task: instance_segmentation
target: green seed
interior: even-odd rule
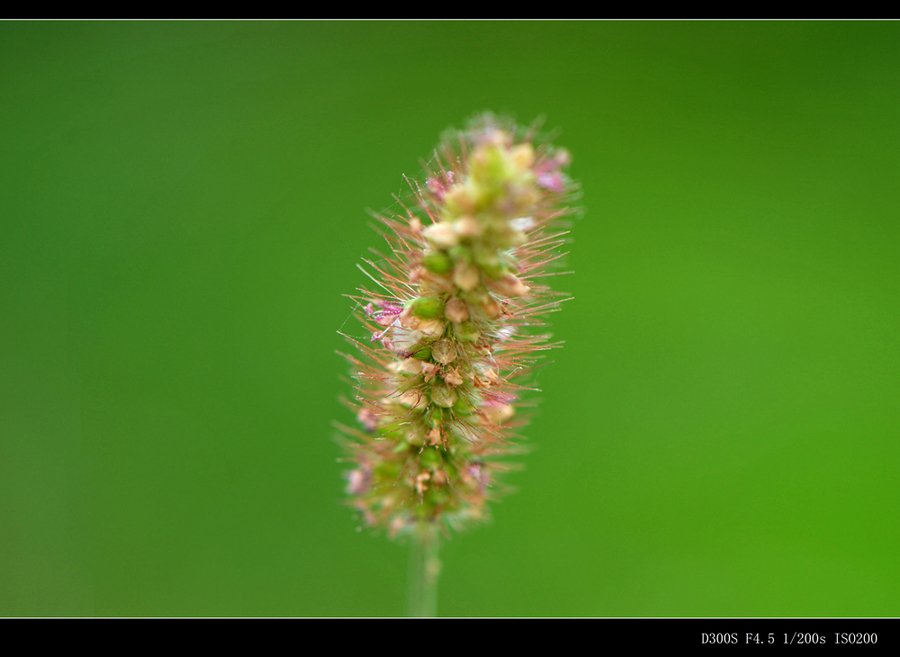
[[[431,396],[432,401],[437,405],[446,408],[451,408],[458,401],[458,395],[451,387],[443,383],[437,383],[432,387]]]
[[[444,305],[444,301],[438,298],[432,297],[419,297],[412,302],[412,313],[419,318],[428,319],[439,318],[443,313]]]
[[[433,273],[440,274],[447,274],[452,270],[453,264],[448,255],[441,251],[437,251],[423,256],[422,263],[424,267]]]
[[[470,320],[458,325],[455,330],[457,338],[463,342],[474,342],[480,336],[480,332],[475,324]]]

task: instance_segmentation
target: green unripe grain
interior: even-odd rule
[[[449,273],[453,268],[453,262],[447,254],[441,251],[437,251],[425,255],[422,259],[423,266],[430,272],[441,275]]]
[[[475,323],[469,320],[458,325],[455,329],[456,337],[462,342],[474,342],[480,336],[480,332]]]
[[[417,317],[424,319],[434,319],[442,316],[444,308],[444,300],[434,297],[419,297],[412,301],[412,313]]]

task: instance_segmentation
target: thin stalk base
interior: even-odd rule
[[[436,525],[429,523],[421,523],[416,529],[411,544],[408,580],[408,616],[413,617],[436,617],[437,601],[437,583],[441,567],[441,563],[438,557],[440,541],[439,532]]]

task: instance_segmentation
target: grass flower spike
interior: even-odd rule
[[[543,315],[554,311],[565,297],[542,284],[565,239],[560,220],[576,211],[567,204],[575,197],[575,187],[563,171],[570,161],[568,151],[535,141],[535,132],[487,114],[476,118],[466,130],[446,136],[421,181],[410,181],[411,195],[398,203],[403,212],[375,216],[386,226],[389,252],[366,262],[374,285],[354,295],[369,338],[351,340],[359,349],[359,356],[349,356],[356,393],[353,407],[361,428],[343,427],[348,452],[356,468],[347,474],[347,492],[366,525],[386,530],[390,537],[409,535],[419,541],[434,542],[438,535],[488,518],[487,503],[503,491],[499,476],[510,467],[501,457],[516,451],[517,430],[525,423],[517,407],[539,352],[554,347],[540,330]]]

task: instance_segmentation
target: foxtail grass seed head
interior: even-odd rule
[[[365,525],[386,530],[389,536],[412,535],[423,525],[459,529],[488,517],[487,503],[504,492],[500,477],[510,467],[502,458],[516,451],[517,430],[526,423],[518,412],[528,376],[541,352],[556,346],[540,329],[544,315],[555,311],[566,296],[543,285],[565,241],[561,222],[578,211],[570,205],[577,197],[577,189],[565,172],[570,160],[569,152],[538,139],[535,130],[489,114],[476,117],[464,131],[447,133],[420,181],[411,181],[409,199],[398,200],[400,211],[375,216],[387,229],[388,254],[366,263],[374,286],[361,288],[354,294],[368,338],[348,338],[360,353],[347,356],[356,384],[354,400],[348,402],[355,412],[360,428],[342,427],[345,447],[355,468],[346,473],[346,492]]]

